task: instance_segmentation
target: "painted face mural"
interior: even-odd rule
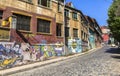
[[[21,48],[21,44],[19,43],[15,43],[13,47],[13,50],[16,55],[21,55],[22,51]]]

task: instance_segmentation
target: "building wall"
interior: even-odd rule
[[[110,39],[109,35],[110,31],[107,26],[103,26],[101,27],[102,33],[103,41],[107,43],[108,43],[109,38]]]
[[[68,8],[70,7],[65,7],[65,9],[69,10],[69,17],[64,19],[68,19],[68,25],[66,24],[65,26],[69,28],[69,37],[66,37],[66,42],[69,53],[75,53],[82,52],[82,49],[81,42],[82,44],[81,39],[81,21],[80,23],[81,19],[80,16],[80,12],[75,10],[76,9],[72,9],[72,7]],[[78,36],[76,37],[74,37],[73,29],[77,29],[78,31]],[[73,19],[72,14],[74,12],[78,13],[77,14],[77,19]]]
[[[26,43],[27,41],[32,44],[47,43],[47,44],[54,43],[58,43],[56,42],[63,43],[64,39],[63,41],[64,29],[63,17],[64,7],[62,2],[61,5],[61,11],[58,12],[58,2],[55,0],[54,0],[51,2],[51,6],[50,8],[38,5],[37,2],[37,0],[33,0],[32,4],[30,3],[25,2],[18,0],[1,0],[0,3],[0,9],[3,10],[4,14],[3,12],[3,19],[5,19],[12,15],[13,15],[13,13],[19,14],[31,17],[30,27],[30,31],[28,32],[24,31],[16,32],[16,30],[12,29],[11,30],[11,41],[18,41],[23,42],[25,40]],[[42,20],[47,20],[51,21],[50,34],[40,33],[37,32],[37,18],[44,19]],[[56,23],[60,23],[62,26],[62,34],[60,38],[56,36],[56,27]],[[21,35],[22,37],[22,38],[20,37]],[[55,29],[53,29],[54,27]]]
[[[78,37],[82,36],[81,35],[80,28],[81,25],[80,24],[80,16],[79,18],[80,13],[76,11],[75,11],[77,14],[77,20],[74,20],[72,17],[72,13],[74,10],[67,8],[65,8],[69,10],[69,24],[70,25],[66,26],[70,28],[70,37],[73,38],[73,28],[78,29]]]
[[[64,53],[64,18],[64,8],[63,3],[60,3],[61,7],[61,11],[58,11],[58,4],[57,0],[52,0],[51,7],[52,8],[48,8],[43,6],[38,6],[37,4],[37,0],[33,0],[33,4],[29,3],[18,0],[1,0],[0,3],[0,10],[4,11],[3,12],[3,16],[0,24],[0,48],[0,59],[1,57],[0,69],[8,68],[13,67],[19,65],[27,64],[33,62],[45,60],[50,58],[50,57],[66,55]],[[31,18],[30,21],[30,31],[22,30],[16,30],[16,28],[12,26],[14,25],[13,14],[17,14],[21,15],[28,16]],[[40,19],[50,21],[50,33],[47,33],[37,32],[37,19]],[[56,36],[56,31],[57,33],[56,26],[57,28],[57,23],[61,24],[62,28],[61,33],[62,31],[62,35],[60,37]],[[18,50],[18,51],[14,49],[14,45],[17,43],[21,46]],[[3,25],[4,23],[4,27]],[[8,61],[9,59],[9,63]]]
[[[84,19],[81,23],[81,33],[82,45],[82,50],[84,51],[88,50],[88,36],[89,38],[88,31],[88,26],[85,20]]]
[[[109,35],[108,34],[104,34],[102,35],[103,39],[104,42],[108,42],[109,38]]]

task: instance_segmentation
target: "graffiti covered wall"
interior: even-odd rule
[[[93,35],[90,35],[89,40],[89,49],[91,49],[95,48],[95,39]]]
[[[82,51],[87,51],[88,49],[88,42],[84,41],[82,41]]]
[[[70,52],[71,53],[75,53],[82,52],[81,41],[80,39],[69,39],[68,42],[68,48]]]
[[[64,52],[63,45],[59,44],[50,44],[46,45],[48,44],[45,44],[41,45],[43,44],[31,46],[29,44],[25,43],[9,42],[0,42],[0,69],[13,67],[14,66],[25,64],[32,62],[44,60],[54,56],[60,56],[64,55]]]

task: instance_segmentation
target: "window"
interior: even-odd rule
[[[65,27],[65,37],[69,37],[69,27]]]
[[[62,36],[62,25],[58,23],[57,22],[56,29],[56,35],[58,36]]]
[[[78,29],[73,29],[73,37],[78,37]]]
[[[75,20],[77,20],[77,13],[75,12],[72,13],[72,18]]]
[[[86,33],[84,33],[84,40],[86,40]]]
[[[0,10],[0,19],[2,19],[3,11]]]
[[[65,17],[69,17],[69,10],[65,9]]]
[[[17,30],[21,30],[30,31],[30,23],[31,17],[17,14],[12,14],[15,15],[17,18],[17,22],[16,26],[17,24],[16,28]]]
[[[46,20],[38,19],[37,20],[37,32],[48,33],[50,33],[50,24],[51,22]]]
[[[62,4],[61,6],[60,2],[58,2],[58,12],[62,12]]]
[[[46,7],[50,7],[50,4],[51,0],[38,0],[38,5],[41,5]]]
[[[81,33],[82,39],[84,39],[84,32],[82,30]]]

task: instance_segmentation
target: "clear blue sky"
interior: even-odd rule
[[[108,17],[107,15],[108,9],[112,3],[112,0],[66,0],[66,2],[72,2],[75,8],[76,8],[82,11],[83,13],[84,14],[96,19],[98,23],[100,26],[107,25],[107,21],[106,21]]]

